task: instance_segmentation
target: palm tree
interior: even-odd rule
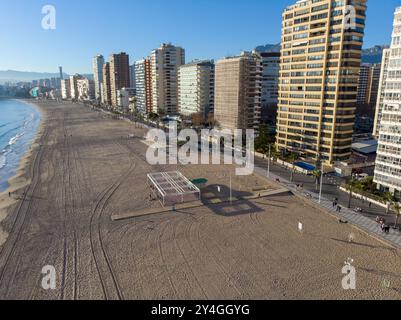
[[[383,198],[386,204],[387,204],[386,211],[386,215],[389,214],[391,206],[391,204],[394,198],[392,194],[390,192],[386,192],[383,196]]]
[[[315,178],[315,187],[317,191],[320,183],[321,174],[322,175],[320,170],[314,170],[312,173],[312,174]]]
[[[348,208],[351,208],[351,204],[352,200],[353,192],[355,185],[355,181],[353,178],[346,183],[346,188],[349,192],[349,197]]]
[[[394,228],[397,228],[399,220],[399,219],[401,216],[401,204],[398,202],[394,202],[393,204],[393,208],[395,212],[396,218],[396,219],[395,223]]]

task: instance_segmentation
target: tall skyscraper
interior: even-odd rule
[[[135,69],[135,62],[134,64],[130,66],[130,88],[134,90],[134,92],[136,88],[136,84]]]
[[[152,90],[151,73],[151,69],[150,60],[146,58],[135,63],[135,78],[136,100],[136,107],[139,112],[143,114],[147,114],[152,112]]]
[[[360,70],[358,86],[357,99],[357,104],[360,105],[366,105],[367,103],[369,89],[369,85],[371,76],[371,65],[369,64],[362,64]]]
[[[105,62],[104,58],[102,55],[98,55],[93,58],[93,66],[92,64],[94,77],[95,91],[95,98],[98,100],[102,99],[101,98],[101,89],[103,81],[103,66]]]
[[[271,120],[271,121],[275,119],[277,112],[278,95],[279,85],[280,57],[280,53],[276,52],[262,52],[260,53],[262,60],[263,71],[262,78],[262,85],[261,116],[262,120]],[[274,119],[271,119],[272,116]]]
[[[63,80],[64,78],[62,66],[60,66],[59,69],[60,76],[60,80]]]
[[[130,77],[129,56],[123,52],[119,54],[112,54],[110,57],[110,80],[111,98],[111,102],[113,107],[117,107],[118,103],[117,90],[124,88],[130,88]]]
[[[379,137],[380,121],[381,123],[383,104],[384,106],[385,91],[386,87],[385,85],[387,78],[388,69],[389,61],[391,50],[389,49],[384,49],[383,54],[381,66],[380,77],[377,98],[377,103],[376,105],[375,116],[373,134],[376,139],[380,138]]]
[[[357,104],[360,106],[368,106],[373,109],[376,107],[378,91],[379,84],[380,78],[381,64],[362,64],[361,66],[359,78],[357,97]]]
[[[382,104],[380,125],[379,126],[379,143],[376,162],[374,181],[382,191],[388,191],[400,198],[401,194],[401,129],[400,125],[401,121],[401,35],[401,7],[398,7],[395,12],[394,26],[386,79],[382,87],[384,87],[384,96]]]
[[[170,44],[163,44],[160,48],[153,50],[151,56],[152,82],[152,95],[153,111],[158,113],[163,112],[174,115],[178,113],[178,73],[179,67],[185,63],[185,51],[183,48],[174,46]]]
[[[366,0],[343,1],[321,0],[303,0],[286,8],[283,14],[279,97],[277,127],[277,149],[284,152],[288,151],[296,153],[307,159],[321,160],[327,164],[331,164],[336,161],[345,161],[350,158],[357,97],[357,90],[365,24]],[[346,4],[352,4],[355,9],[356,16],[354,21],[356,26],[346,24],[350,19],[346,8]]]
[[[102,91],[103,89],[102,96],[102,103],[108,106],[112,104],[111,86],[110,67],[110,63],[108,62],[103,65],[103,76]]]
[[[217,124],[223,129],[252,129],[259,130],[261,111],[262,70],[262,61],[260,55],[256,53],[243,52],[240,56],[227,58],[216,62],[215,71],[215,99],[214,114]]]
[[[195,61],[185,65],[182,65],[179,69],[179,98],[178,96],[179,113],[183,115],[189,116],[193,114],[201,114],[204,119],[206,120],[209,113],[214,113],[214,61]]]

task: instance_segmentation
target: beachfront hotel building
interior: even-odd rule
[[[185,50],[180,47],[174,46],[170,44],[162,44],[159,48],[153,50],[150,58],[151,62],[152,99],[152,106],[153,112],[160,113],[165,113],[171,115],[178,115],[178,71],[180,66],[185,64]]]
[[[85,101],[89,100],[93,100],[95,97],[95,82],[92,80],[85,78],[81,79],[79,79],[75,82],[77,82],[77,90],[78,100]]]
[[[110,69],[110,81],[111,99],[111,103],[113,107],[118,107],[118,102],[117,91],[123,88],[130,88],[130,73],[129,56],[124,52],[117,54],[112,54],[109,59]]]
[[[215,67],[215,95],[214,116],[218,127],[231,130],[240,129],[250,129],[259,130],[261,111],[262,70],[262,59],[258,53],[243,52],[240,56],[234,57],[230,57],[217,61]]]
[[[76,75],[70,76],[69,81],[70,79],[70,98],[74,100],[78,100],[79,98],[78,84],[78,80],[83,80],[85,79],[82,75],[78,74],[74,74]]]
[[[110,72],[110,63],[108,62],[103,65],[103,74],[102,93],[102,103],[106,105],[107,106],[111,106],[111,91]]]
[[[373,136],[377,139],[379,138],[380,122],[381,122],[382,112],[385,94],[385,81],[386,83],[388,69],[389,59],[391,51],[390,49],[384,49],[383,52],[381,67],[379,83],[378,89],[377,100],[375,115],[374,123]]]
[[[401,198],[401,100],[401,7],[398,7],[395,12],[394,25],[386,78],[384,85],[384,94],[379,127],[379,143],[376,161],[374,181],[382,191],[387,191]]]
[[[135,78],[136,100],[136,110],[143,114],[148,114],[152,112],[152,91],[151,72],[151,68],[150,59],[146,58],[141,60],[140,60],[135,63]]]
[[[351,148],[356,109],[357,91],[365,24],[366,0],[302,0],[286,8],[283,14],[279,87],[279,94],[277,128],[277,147],[279,151],[296,153],[307,159],[316,160],[320,159],[328,164],[349,159],[351,154]],[[355,10],[355,19],[351,19],[346,5],[352,5]]]
[[[194,114],[200,114],[206,120],[209,113],[214,113],[214,61],[196,61],[183,65],[179,68],[178,81],[179,85],[178,94],[178,105],[180,114],[186,116],[190,116]]]
[[[103,81],[103,66],[105,62],[104,57],[101,55],[97,55],[93,58],[92,65],[94,78],[95,90],[95,97],[97,100],[101,100],[101,96],[102,94],[101,89]]]
[[[70,79],[62,79],[61,82],[61,93],[62,99],[66,100],[71,98],[71,92]]]

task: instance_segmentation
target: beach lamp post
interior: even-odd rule
[[[232,206],[232,175],[230,170],[230,203]]]
[[[322,163],[321,170],[320,185],[319,200],[319,204],[321,204],[322,194],[323,184],[324,172],[324,168]]]
[[[270,178],[270,169],[271,153],[271,145],[269,145],[268,160],[268,168],[267,177]]]

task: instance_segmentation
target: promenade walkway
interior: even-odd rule
[[[322,197],[321,199],[321,203],[319,203],[319,194],[314,192],[302,190],[295,184],[271,172],[269,179],[275,181],[279,179],[281,184],[286,187],[295,194],[311,201],[316,205],[328,211],[340,219],[356,226],[371,235],[397,248],[401,248],[401,232],[390,228],[390,233],[386,234],[382,231],[378,223],[370,219],[347,208],[342,207],[341,212],[337,212],[335,207],[333,207],[333,201]],[[263,177],[267,177],[267,171],[256,166],[255,172]]]

